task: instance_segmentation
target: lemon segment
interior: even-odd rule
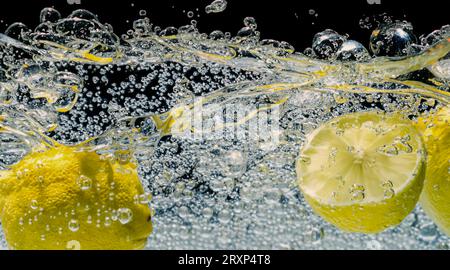
[[[15,249],[140,249],[144,247],[152,230],[150,210],[148,203],[140,203],[135,200],[145,193],[137,174],[135,163],[128,161],[118,161],[101,156],[93,152],[83,152],[74,147],[59,146],[43,152],[33,152],[11,167],[10,171],[5,171],[0,174],[0,219],[9,248]]]
[[[418,119],[417,126],[423,134],[426,147],[428,151],[428,158],[424,188],[420,200],[421,205],[426,213],[438,226],[445,233],[450,236],[450,146],[450,105],[440,109],[435,113],[427,117],[422,117]]]
[[[398,224],[414,209],[422,189],[425,170],[426,155],[421,137],[409,120],[404,119],[399,115],[392,115],[376,112],[361,112],[346,115],[336,118],[324,124],[310,134],[300,152],[296,167],[299,186],[308,202],[316,213],[342,230],[351,232],[376,233]]]

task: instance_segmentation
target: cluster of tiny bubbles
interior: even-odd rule
[[[363,29],[368,29],[366,30],[374,29],[381,25],[382,24],[389,24],[393,22],[393,17],[385,13],[380,14],[368,16],[361,18],[359,22],[359,26]]]
[[[311,25],[312,24],[313,26],[316,22],[315,20],[317,19],[319,15],[316,10],[312,9],[309,9],[308,12],[309,17],[313,18],[312,19]],[[297,18],[297,15],[296,16]]]
[[[381,249],[422,248],[425,244],[419,234],[408,232],[411,226],[417,226],[416,212],[407,217],[399,228],[374,236],[355,234],[343,234],[316,216],[307,205],[295,185],[296,178],[294,167],[299,142],[316,127],[317,123],[304,121],[312,114],[323,120],[333,117],[329,113],[338,109],[340,113],[363,110],[367,98],[355,95],[344,97],[352,100],[352,104],[340,104],[342,97],[334,99],[326,98],[330,94],[302,93],[293,96],[291,101],[283,108],[281,125],[284,129],[283,140],[274,152],[256,152],[257,147],[249,146],[250,142],[239,142],[237,150],[234,141],[205,140],[199,145],[190,143],[184,144],[174,139],[167,140],[168,147],[162,147],[166,155],[176,156],[183,164],[194,163],[194,171],[190,172],[178,165],[164,166],[168,159],[159,157],[153,164],[158,167],[158,172],[149,176],[148,180],[153,191],[156,214],[155,225],[157,232],[151,236],[148,248],[156,249],[165,243],[164,247],[169,249],[194,247],[200,249],[223,248],[298,249],[354,249],[358,248]],[[238,175],[229,175],[227,161],[233,159],[233,172],[237,166]],[[164,175],[163,185],[156,183],[158,175]],[[433,226],[435,238],[445,238]],[[292,136],[296,136],[293,144],[283,144],[284,141],[292,140]],[[406,106],[407,102],[403,102],[399,99],[398,106]],[[296,122],[301,122],[302,126],[292,126]],[[245,159],[247,164],[246,168],[241,167]],[[219,240],[211,242],[211,237]],[[374,100],[382,98],[371,96]],[[235,242],[230,239],[240,239]],[[166,174],[159,172],[165,170]],[[424,248],[434,247],[430,245]]]
[[[244,21],[244,26],[238,31],[235,38],[232,38],[232,41],[242,43],[240,44],[254,45],[258,44],[260,40],[260,33],[257,29],[257,24],[254,18],[252,17],[245,17],[243,23]]]
[[[216,30],[208,34],[201,33],[193,17],[199,12],[185,11],[192,21],[189,25],[161,27],[156,25],[142,12],[129,31],[120,39],[109,24],[100,22],[96,15],[86,10],[76,10],[65,18],[54,8],[45,8],[40,15],[40,24],[33,30],[21,23],[12,24],[0,38],[0,123],[9,129],[0,129],[0,169],[7,169],[49,137],[68,146],[91,138],[88,145],[113,162],[126,163],[135,158],[146,193],[135,196],[135,202],[147,204],[152,200],[154,233],[150,236],[147,249],[391,249],[448,248],[449,242],[418,207],[398,226],[376,235],[343,233],[314,214],[297,187],[295,168],[298,152],[309,134],[323,123],[340,115],[366,110],[399,111],[414,119],[420,112],[436,108],[441,101],[416,94],[403,95],[410,87],[403,81],[385,81],[386,77],[392,78],[405,75],[404,79],[416,80],[401,61],[392,61],[388,58],[379,59],[377,70],[370,69],[371,58],[378,56],[414,56],[417,50],[425,52],[448,36],[448,26],[416,40],[409,23],[386,21],[375,26],[369,51],[360,43],[329,29],[315,35],[312,46],[303,54],[297,53],[289,43],[270,39],[261,40],[255,18],[247,17],[236,35]],[[110,209],[101,205],[90,205],[91,215],[82,220],[70,211],[57,214],[66,217],[67,225],[53,230],[78,232],[86,223],[101,227],[116,222],[126,224],[134,218],[129,208]],[[212,130],[200,139],[190,135],[189,123],[184,123],[183,118],[195,113],[189,106],[195,103],[202,104],[201,120],[224,119],[223,112],[230,109],[245,120],[232,118],[221,129]],[[252,127],[258,124],[250,117],[255,112],[277,113],[278,117],[265,123],[276,139],[252,135]],[[427,67],[441,83],[450,78],[448,57]],[[81,191],[96,188],[91,178],[82,175],[76,181]],[[216,0],[205,8],[206,13],[222,12],[226,7],[226,1]],[[354,186],[354,200],[363,200],[365,187]],[[188,133],[172,134],[172,127],[185,125]],[[40,212],[39,201],[31,201],[29,213]],[[390,183],[385,183],[385,197],[392,197]],[[335,85],[353,90],[348,92],[337,91]],[[448,92],[445,84],[432,86]],[[370,88],[370,92],[360,92],[358,87]],[[34,217],[21,220],[26,226]],[[7,246],[0,235],[2,246]],[[309,15],[317,16],[312,9]]]

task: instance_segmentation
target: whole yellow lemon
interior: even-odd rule
[[[8,170],[0,173],[0,218],[8,246],[12,249],[141,249],[146,245],[148,236],[152,233],[151,213],[145,193],[137,173],[135,164],[131,161],[121,162],[101,156],[93,152],[82,151],[77,147],[58,146],[42,152],[32,152]]]

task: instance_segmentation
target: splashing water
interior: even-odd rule
[[[148,18],[137,19],[128,33],[119,39],[109,24],[100,23],[96,15],[80,9],[63,19],[56,10],[47,9],[41,13],[41,22],[33,32],[20,23],[12,24],[0,38],[0,170],[5,170],[32,151],[49,147],[56,142],[68,145],[83,143],[84,150],[116,154],[118,149],[131,151],[138,161],[140,176],[152,198],[155,231],[149,239],[148,249],[211,249],[222,248],[253,249],[356,248],[393,249],[440,248],[449,245],[450,240],[434,228],[424,227],[430,222],[419,207],[397,227],[376,235],[343,234],[312,213],[296,186],[295,161],[307,134],[329,119],[343,114],[376,108],[388,112],[400,111],[411,118],[417,117],[420,112],[449,104],[450,64],[445,57],[450,51],[449,32],[441,31],[417,53],[398,57],[357,58],[352,62],[352,48],[358,48],[359,44],[349,43],[339,52],[343,58],[321,60],[296,52],[288,43],[272,40],[260,40],[255,20],[246,17],[244,26],[234,38],[218,30],[208,35],[199,32],[194,25],[162,28],[153,25]],[[207,12],[222,12],[227,2],[217,0],[207,7]],[[418,80],[416,75],[424,71],[432,74],[427,79]]]

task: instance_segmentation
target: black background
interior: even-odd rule
[[[9,0],[1,2],[0,13],[0,32],[4,31],[8,24],[18,21],[23,22],[33,29],[39,22],[39,14],[41,9],[48,6],[53,6],[66,16],[76,9],[85,8],[97,14],[102,22],[113,24],[116,33],[120,34],[131,28],[133,20],[139,18],[139,10],[146,10],[151,22],[162,27],[186,25],[192,20],[187,15],[187,11],[193,11],[200,31],[208,33],[214,30],[230,31],[233,36],[243,25],[243,19],[249,15],[255,18],[263,38],[268,38],[287,41],[300,51],[311,45],[311,41],[314,34],[327,28],[333,29],[342,34],[348,34],[351,38],[359,41],[367,46],[371,30],[360,28],[359,23],[360,19],[377,14],[386,13],[396,19],[410,21],[413,25],[417,36],[428,33],[450,23],[446,0],[379,0],[381,4],[369,4],[367,0],[239,0],[228,0],[228,8],[222,13],[205,14],[205,8],[212,0],[95,0],[78,0],[82,3],[69,5],[66,0]],[[317,16],[308,14],[311,9],[315,11]]]

